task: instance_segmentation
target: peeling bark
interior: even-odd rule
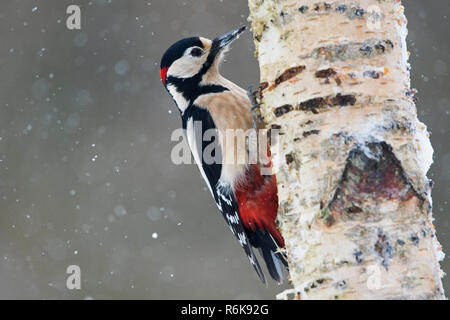
[[[439,262],[443,257],[432,222],[431,181],[427,179],[426,174],[432,162],[432,150],[426,126],[417,119],[414,96],[415,90],[410,88],[408,56],[406,45],[406,20],[400,0],[351,0],[332,1],[298,0],[248,0],[257,56],[260,64],[261,82],[257,95],[259,108],[258,113],[268,128],[280,130],[280,135],[271,148],[278,184],[280,207],[278,220],[280,229],[285,239],[290,269],[290,279],[296,299],[444,299]]]

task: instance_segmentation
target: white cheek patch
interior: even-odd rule
[[[196,75],[201,69],[205,60],[204,58],[200,59],[187,56],[183,56],[172,64],[169,69],[167,75],[179,78],[189,78]]]
[[[166,86],[173,99],[182,113],[188,108],[190,101],[184,98],[183,94],[177,90],[176,86],[172,84],[170,84]]]

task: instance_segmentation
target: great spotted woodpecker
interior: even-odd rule
[[[232,232],[239,241],[251,263],[262,281],[267,282],[252,247],[257,248],[265,261],[271,277],[279,283],[283,280],[283,265],[287,267],[286,258],[280,249],[284,247],[284,240],[276,225],[278,203],[276,179],[274,175],[263,175],[259,164],[224,162],[225,155],[238,153],[237,145],[222,142],[227,130],[241,129],[245,131],[254,127],[250,110],[251,104],[245,90],[220,75],[219,65],[223,59],[223,54],[232,42],[244,31],[246,27],[240,27],[213,40],[200,37],[194,37],[183,39],[173,44],[164,54],[161,61],[160,72],[162,83],[174,100],[180,112],[183,127],[186,131],[187,139],[192,153],[200,171],[220,210]],[[202,139],[204,133],[210,129],[218,131],[219,139],[219,152],[215,156],[216,161],[210,163],[203,158],[203,151],[210,142]],[[201,131],[193,130],[196,122],[201,122]]]

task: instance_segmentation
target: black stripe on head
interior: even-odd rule
[[[191,38],[186,38],[179,41],[170,46],[164,54],[161,60],[160,68],[166,68],[171,66],[173,62],[180,58],[188,48],[195,46],[202,48],[204,48],[203,44],[199,37],[189,37]]]

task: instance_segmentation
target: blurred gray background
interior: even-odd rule
[[[128,299],[229,298],[271,298],[289,286],[278,286],[272,281],[267,289],[261,284],[239,245],[226,226],[194,165],[175,166],[170,160],[171,147],[170,134],[181,125],[178,112],[162,85],[159,78],[159,59],[168,46],[183,37],[201,35],[212,38],[246,22],[248,11],[246,0],[151,0],[147,1],[103,0],[82,1],[48,0],[2,0],[0,11],[0,298]],[[450,116],[450,64],[449,25],[450,5],[447,0],[404,0],[409,24],[408,46],[411,52],[412,84],[419,92],[418,112],[421,120],[429,126],[436,159],[428,176],[435,181],[433,199],[438,238],[446,253],[450,252],[449,216],[450,172],[449,124]],[[258,67],[251,38],[248,31],[233,47],[222,69],[224,74],[243,87],[258,84]],[[80,4],[82,12],[82,31],[70,31],[65,27],[66,9],[69,4]],[[66,290],[66,267],[72,263],[81,267],[82,290]],[[448,295],[450,288],[450,277],[444,277],[444,284]],[[442,263],[444,271],[450,272],[449,258]]]

